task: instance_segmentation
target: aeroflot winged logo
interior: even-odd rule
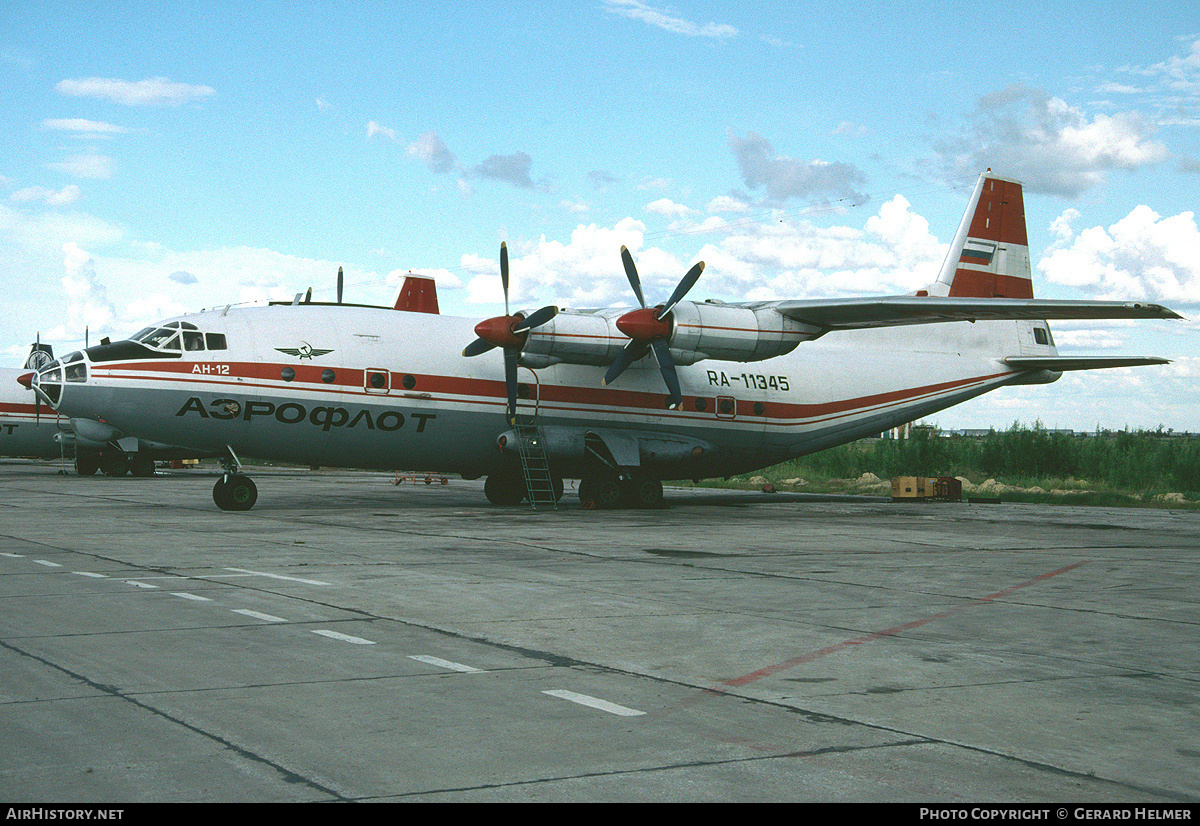
[[[298,356],[300,360],[311,359],[333,352],[331,349],[320,349],[314,348],[307,342],[301,342],[300,348],[274,348],[279,352],[293,356]]]

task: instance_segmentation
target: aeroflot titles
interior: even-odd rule
[[[193,412],[206,419],[232,420],[238,418],[248,421],[257,416],[272,416],[281,423],[290,425],[307,422],[326,431],[336,427],[352,428],[362,425],[371,430],[396,431],[405,426],[406,415],[398,411],[387,410],[373,417],[369,410],[361,409],[356,411],[343,407],[319,406],[309,410],[302,404],[291,402],[278,405],[268,401],[251,401],[244,404],[232,399],[224,398],[214,399],[208,403],[208,411],[199,397],[190,397],[175,415],[180,418]],[[423,433],[429,420],[437,419],[436,414],[408,411],[407,417],[417,421],[416,432]]]

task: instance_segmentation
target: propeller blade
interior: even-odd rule
[[[685,296],[696,283],[704,268],[704,262],[699,262],[691,268],[678,285],[668,301],[658,315],[658,320],[663,321],[676,304],[685,297]]]
[[[554,318],[558,312],[558,307],[550,305],[539,309],[520,321],[512,327],[513,334],[519,334],[542,325]]]
[[[462,353],[464,357],[472,357],[494,349],[497,345],[491,343],[479,338],[474,341],[465,348]]]
[[[337,283],[337,303],[341,305],[343,297],[343,268],[339,267]]]
[[[680,385],[674,363],[670,356],[668,343],[663,339],[659,338],[652,340],[651,345],[655,357],[660,367],[660,371],[667,386],[670,396],[670,402],[668,406],[671,409],[678,409],[682,403],[682,397]]]
[[[631,254],[626,246],[622,245],[621,250],[621,256],[628,279],[641,307],[646,309],[646,303],[642,291],[639,277]]]
[[[509,268],[507,248],[506,243],[502,241],[500,253],[500,263],[501,277],[505,303],[505,316],[509,315]]]
[[[622,350],[617,359],[606,373],[602,381],[602,386],[607,386],[614,381],[632,364],[645,355],[648,347],[648,343],[631,340]]]
[[[518,376],[517,371],[519,355],[519,350],[512,348],[505,348],[504,353],[507,402],[507,421],[512,422],[516,414],[517,390]]]
[[[35,391],[35,427],[40,429],[40,419],[41,405],[40,394]],[[36,349],[40,352],[40,330],[36,333],[35,344]]]

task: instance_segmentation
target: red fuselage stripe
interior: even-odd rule
[[[130,378],[181,383],[220,392],[245,392],[250,389],[281,390],[334,393],[365,398],[392,398],[417,397],[433,401],[503,405],[506,393],[503,381],[445,376],[392,373],[391,393],[369,392],[361,385],[365,370],[348,368],[336,369],[333,384],[319,380],[324,367],[236,362],[228,363],[230,375],[191,373],[193,363],[165,365],[161,362],[142,362],[91,368],[94,378],[121,380]],[[718,418],[740,418],[745,421],[767,421],[777,426],[840,418],[874,408],[887,407],[968,387],[1010,375],[1003,372],[809,405],[753,398],[736,400],[735,412]],[[672,420],[686,419],[710,421],[718,416],[715,404],[693,413],[697,397],[710,401],[719,396],[733,396],[715,387],[711,396],[685,396],[686,413],[665,410],[665,393],[548,384],[538,385],[537,405],[546,410],[599,413],[595,408],[642,414],[660,414]],[[285,383],[278,376],[284,366],[296,370],[296,380]],[[403,376],[411,375],[416,382],[411,389],[403,389]],[[765,414],[754,414],[754,404],[762,401]],[[260,379],[256,381],[230,384],[238,378]],[[180,375],[152,375],[166,372]]]

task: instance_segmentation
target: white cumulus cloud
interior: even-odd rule
[[[1061,215],[1052,226],[1060,238],[1036,266],[1051,282],[1082,288],[1103,299],[1134,299],[1200,305],[1200,234],[1193,211],[1164,218],[1145,205],[1139,205],[1120,221],[1107,228],[1093,227],[1074,233],[1069,224],[1078,218],[1078,213]]]

